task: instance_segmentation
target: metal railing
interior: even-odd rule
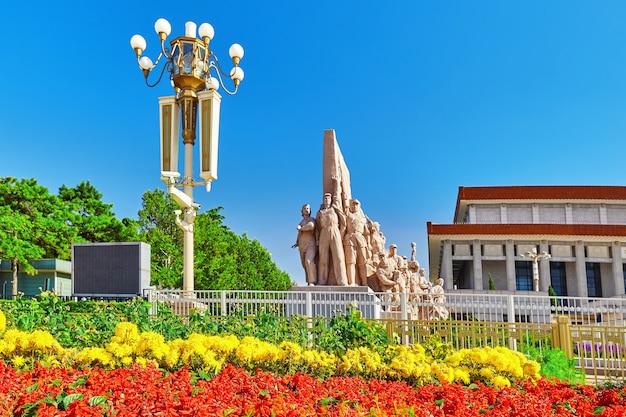
[[[621,326],[573,325],[569,326],[572,351],[572,355],[578,368],[584,369],[588,379],[596,381],[607,381],[616,380],[622,383],[626,378],[626,328]]]
[[[462,321],[473,320],[516,323],[552,323],[557,316],[567,316],[572,324],[591,325],[624,325],[626,321],[626,298],[557,297],[508,294],[474,294],[449,292],[445,294],[445,303],[436,303],[419,294],[403,293],[379,293],[362,289],[358,291],[251,291],[229,290],[213,291],[147,290],[145,296],[157,309],[160,302],[168,304],[179,314],[186,315],[193,309],[204,311],[214,316],[227,315],[236,312],[246,315],[253,314],[261,309],[269,309],[279,316],[300,315],[306,317],[329,317],[345,312],[350,304],[356,306],[365,318],[379,319],[392,318],[403,320],[419,319],[426,320],[439,317],[435,310],[445,310],[451,319]]]

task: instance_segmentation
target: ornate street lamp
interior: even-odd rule
[[[177,37],[166,47],[166,40],[171,31],[171,25],[165,18],[156,20],[155,29],[161,41],[161,50],[154,63],[149,57],[142,55],[146,47],[146,40],[140,35],[133,35],[130,42],[149,88],[156,86],[167,72],[176,95],[159,98],[161,151],[160,156],[161,178],[167,185],[168,191],[182,209],[175,211],[177,224],[183,230],[184,246],[183,290],[194,291],[194,222],[199,205],[194,202],[193,187],[203,185],[209,192],[211,182],[217,178],[217,158],[219,126],[219,116],[221,97],[217,91],[220,86],[231,96],[237,92],[244,75],[239,63],[244,54],[243,48],[238,44],[233,44],[228,50],[234,66],[228,74],[223,71],[215,54],[211,51],[209,44],[214,36],[214,29],[209,23],[203,23],[197,28],[194,22],[185,23],[185,36]],[[197,126],[199,124],[200,177],[203,181],[195,182],[193,174],[193,147],[195,143]],[[178,168],[179,133],[181,129],[184,147],[184,174],[181,178]],[[148,81],[151,72],[158,66],[161,59],[166,60],[154,84]],[[231,91],[226,88],[224,79],[232,80],[234,87]]]
[[[538,260],[542,258],[548,259],[552,256],[546,252],[537,253],[535,248],[531,251],[529,251],[521,255],[523,257],[527,257],[531,258],[532,262],[533,274],[533,281],[534,291],[539,292],[539,279]]]

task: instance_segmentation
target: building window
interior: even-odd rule
[[[623,271],[624,283],[626,289],[626,264],[623,264]]]
[[[521,291],[532,291],[533,287],[532,265],[532,261],[515,261],[516,290]]]
[[[566,268],[566,264],[563,262],[550,262],[550,277],[551,285],[556,294],[560,296],[567,296]]]
[[[586,273],[587,281],[588,297],[602,297],[601,276],[599,263],[595,263],[587,262],[586,265]]]

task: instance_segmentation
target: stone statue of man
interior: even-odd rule
[[[334,275],[334,279],[337,285],[344,286],[348,285],[346,273],[345,260],[342,241],[342,236],[345,229],[345,216],[339,205],[338,195],[334,196],[329,193],[325,193],[323,198],[323,202],[316,216],[316,233],[318,248],[318,270],[317,277],[319,285],[328,285],[331,274],[331,264]],[[332,176],[335,183],[335,190],[337,190],[338,177]]]

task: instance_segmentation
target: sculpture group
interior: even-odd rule
[[[380,224],[367,217],[363,211],[359,200],[351,196],[349,173],[338,147],[333,130],[326,130],[324,136],[323,182],[323,195],[321,205],[313,217],[310,203],[304,204],[301,208],[302,219],[297,226],[297,238],[293,247],[299,249],[301,261],[305,272],[307,285],[360,286],[367,286],[378,292],[387,293],[386,297],[391,305],[398,305],[400,293],[407,293],[410,301],[432,303],[433,307],[411,312],[425,318],[441,317],[446,319],[449,313],[442,305],[437,309],[437,304],[444,304],[443,283],[440,278],[435,286],[426,279],[425,272],[416,259],[416,243],[411,243],[412,250],[411,259],[397,254],[397,244],[391,244],[386,249],[386,238],[380,230]]]

